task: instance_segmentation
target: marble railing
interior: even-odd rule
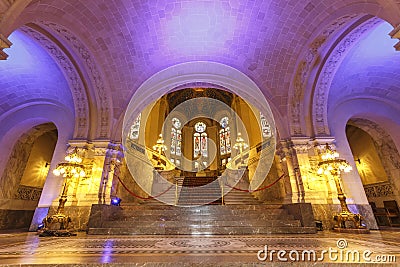
[[[374,184],[364,185],[365,192],[367,197],[369,198],[372,197],[380,197],[391,196],[394,194],[393,191],[392,185],[388,182],[381,182],[383,183],[378,183]]]
[[[275,146],[271,146],[272,139],[268,139],[253,146],[232,158],[228,164],[226,166],[228,169],[235,170],[240,168],[242,164],[244,164],[248,166],[250,166],[257,163],[260,159],[261,152],[264,152],[263,153],[267,151],[275,148]]]
[[[42,192],[42,188],[38,188],[34,187],[20,185],[17,190],[15,197],[16,199],[25,200],[35,201],[39,201]]]

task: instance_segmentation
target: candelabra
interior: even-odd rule
[[[167,149],[166,145],[164,145],[164,141],[162,135],[163,134],[160,134],[158,139],[155,145],[153,147],[153,151],[154,149],[157,153],[157,165],[156,169],[163,170],[164,168],[161,163],[161,157],[162,155]]]
[[[361,225],[362,219],[363,219],[361,215],[352,213],[349,209],[346,202],[346,198],[343,192],[340,182],[340,176],[341,172],[349,172],[353,169],[348,162],[344,159],[339,158],[339,154],[334,150],[326,143],[325,152],[321,156],[321,160],[318,165],[318,169],[317,173],[320,175],[322,174],[329,175],[333,176],[336,187],[341,208],[341,212],[333,217],[336,224],[334,229],[342,229],[346,228],[346,221],[350,221],[354,223],[354,228],[359,229],[364,229],[365,227]]]
[[[83,166],[82,162],[82,158],[78,154],[76,147],[74,150],[65,157],[65,162],[60,162],[57,166],[53,171],[53,174],[57,176],[62,176],[64,179],[64,183],[62,192],[59,200],[59,204],[57,208],[56,214],[46,217],[43,222],[44,228],[40,230],[40,236],[69,236],[73,234],[68,230],[69,223],[72,221],[71,217],[65,214],[64,211],[65,204],[67,200],[67,194],[69,185],[72,178],[81,178],[86,176],[84,164]]]

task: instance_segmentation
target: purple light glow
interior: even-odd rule
[[[396,51],[393,46],[399,41],[391,38],[387,33],[392,32],[393,28],[388,22],[383,22],[370,32],[370,33],[366,35],[364,39],[360,41],[358,45],[352,51],[350,57],[354,57],[356,59],[362,59],[364,66],[370,64],[375,65],[377,60],[381,62],[391,57],[398,55]]]
[[[224,47],[227,41],[233,39],[234,34],[236,27],[236,19],[229,14],[219,1],[211,1],[209,2],[186,2],[182,3],[180,8],[172,18],[167,21],[163,30],[167,45],[169,49],[178,54],[191,55],[198,53],[206,52],[207,54],[220,52]]]
[[[13,45],[5,51],[9,56],[9,58],[0,62],[0,91],[3,97],[0,101],[0,113],[8,110],[22,103],[33,101],[47,99],[55,100],[68,106],[73,108],[73,101],[70,89],[63,73],[56,63],[46,50],[41,47],[35,40],[19,30],[12,33],[9,38]]]

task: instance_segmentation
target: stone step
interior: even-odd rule
[[[125,227],[121,228],[88,228],[88,234],[95,235],[236,235],[246,235],[269,234],[302,234],[315,233],[316,231],[315,227],[297,227],[293,226],[283,227],[252,227],[245,226],[229,227],[216,227],[212,226],[208,227],[190,227],[186,226],[182,227],[167,227],[160,226],[156,227],[133,227],[129,228]]]
[[[189,212],[210,211],[214,211],[233,210],[231,209],[238,210],[257,210],[255,211],[264,210],[268,211],[273,210],[284,210],[282,204],[268,204],[246,205],[235,205],[234,207],[224,206],[219,207],[215,206],[204,206],[188,208],[185,208],[177,206],[166,205],[162,207],[156,206],[146,206],[135,204],[123,204],[118,208],[126,211],[131,210],[135,211],[140,210],[159,210],[165,212],[166,210],[185,211]],[[156,201],[158,200],[153,200]]]
[[[177,235],[181,234],[186,235],[199,234],[197,235],[216,234],[222,234],[227,235],[232,234],[249,235],[256,234],[289,233],[315,233],[316,229],[313,224],[313,221],[308,221],[304,226],[296,214],[289,214],[288,209],[284,206],[271,204],[273,205],[240,205],[224,206],[220,205],[216,206],[211,205],[185,208],[184,207],[147,205],[130,205],[119,207],[103,205],[96,205],[91,215],[92,219],[88,223],[89,228],[88,233],[93,234],[124,235],[147,235],[164,234]]]
[[[127,221],[133,222],[160,221],[212,221],[210,220],[217,221],[235,221],[258,220],[292,220],[294,219],[293,215],[285,214],[274,215],[268,214],[231,215],[226,215],[222,216],[213,214],[211,215],[182,215],[180,214],[167,216],[165,215],[146,215],[144,216],[140,214],[137,214],[133,216],[127,216],[125,215],[120,217],[110,218],[110,221],[122,220]]]
[[[167,227],[182,227],[186,226],[191,228],[196,227],[240,227],[244,226],[251,227],[290,227],[288,226],[300,227],[301,225],[300,221],[296,220],[270,220],[262,221],[253,219],[251,220],[240,220],[236,221],[230,220],[169,220],[160,220],[146,221],[145,220],[145,224],[140,224],[144,221],[135,221],[135,228],[140,227],[160,227],[158,226]],[[105,221],[102,226],[105,228],[123,228],[128,226],[126,225],[132,225],[133,221]]]
[[[118,213],[127,217],[139,216],[160,215],[167,216],[176,215],[180,215],[185,216],[183,215],[192,216],[197,215],[208,216],[212,215],[219,216],[223,216],[232,215],[237,216],[244,215],[242,216],[257,215],[287,215],[287,211],[283,209],[272,209],[267,211],[261,212],[260,210],[230,209],[222,209],[217,212],[213,212],[212,210],[186,210],[188,211],[166,210],[155,209],[151,210],[125,210]]]

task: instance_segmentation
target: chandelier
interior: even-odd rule
[[[321,159],[323,159],[319,162],[318,167],[319,167],[317,172],[319,175],[323,174],[327,175],[331,174],[332,175],[339,175],[342,171],[347,173],[351,171],[353,169],[352,168],[348,162],[344,159],[340,159],[339,157],[339,153],[331,149],[329,145],[327,143],[325,147],[325,152],[321,155]]]
[[[78,154],[77,148],[74,148],[70,153],[65,156],[65,162],[60,162],[53,171],[54,176],[62,176],[64,179],[64,183],[62,192],[59,200],[59,204],[57,208],[56,214],[47,217],[43,220],[44,228],[40,230],[40,236],[69,236],[73,235],[68,229],[69,223],[72,221],[70,216],[64,214],[64,210],[65,204],[67,200],[67,193],[69,186],[71,178],[82,178],[86,176],[85,167],[82,163],[82,158]]]
[[[340,203],[341,208],[341,212],[333,217],[336,224],[335,225],[334,229],[341,232],[345,231],[346,225],[346,221],[352,222],[354,227],[350,227],[356,229],[360,231],[365,230],[369,232],[361,223],[363,218],[360,214],[355,214],[350,211],[346,203],[346,198],[343,192],[340,182],[340,178],[341,172],[349,173],[352,169],[349,162],[344,159],[339,158],[339,153],[326,144],[324,153],[320,155],[321,159],[318,164],[318,168],[317,173],[320,175],[333,176],[337,190],[338,195],[338,199]]]

